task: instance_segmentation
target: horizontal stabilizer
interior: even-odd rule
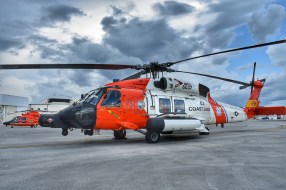
[[[255,108],[255,115],[286,115],[286,107],[284,106],[275,106],[273,107],[259,107]]]

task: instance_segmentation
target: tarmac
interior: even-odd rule
[[[171,135],[161,136],[161,141],[157,144],[147,144],[143,135],[132,131],[127,131],[127,140],[113,140],[113,131],[101,131],[101,135],[91,136],[85,136],[78,130],[70,132],[68,136],[62,137],[60,129],[40,128],[30,128],[16,127],[12,128],[3,126],[0,127],[0,189],[6,190],[19,189],[54,189],[103,189],[120,189],[132,190],[143,189],[166,190],[170,189],[215,190],[225,189],[237,190],[286,189],[286,121],[249,121],[241,123],[226,124],[224,129],[210,125],[210,136],[201,136],[197,134]]]

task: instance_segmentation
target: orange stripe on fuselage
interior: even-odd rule
[[[227,117],[225,112],[222,106],[216,103],[216,101],[211,98],[210,93],[208,93],[208,101],[210,104],[214,113],[216,120],[216,124],[220,124],[228,122],[227,121]]]

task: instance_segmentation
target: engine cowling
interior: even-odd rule
[[[173,78],[169,78],[163,77],[159,80],[161,81],[155,81],[154,83],[155,87],[160,88],[167,91],[170,90],[174,90],[180,92],[182,92],[193,95],[200,95],[199,87],[200,85],[199,83],[189,82],[184,81]]]

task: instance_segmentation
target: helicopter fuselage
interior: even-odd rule
[[[247,117],[243,109],[241,108],[218,102],[211,98],[208,88],[204,85],[181,81],[173,78],[163,78],[159,80],[144,78],[109,83],[104,87],[90,92],[82,96],[82,99],[57,114],[52,115],[48,114],[42,115],[39,121],[40,125],[44,127],[61,128],[66,131],[69,128],[79,128],[90,131],[97,130],[111,130],[118,131],[129,130],[140,131],[143,129],[159,133],[191,132],[208,133],[205,124],[222,124],[230,122],[236,122],[245,121]]]

